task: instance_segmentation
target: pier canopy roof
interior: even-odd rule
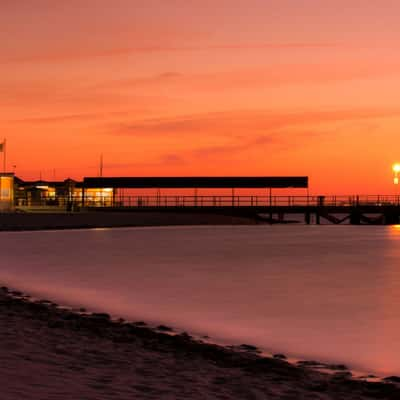
[[[214,188],[300,188],[308,188],[308,177],[300,176],[290,176],[288,177],[84,177],[83,184],[84,188],[114,188],[132,189],[155,188],[166,188],[171,189],[178,188],[182,189],[195,188],[205,188],[209,189]]]
[[[75,181],[69,178],[62,181],[49,181],[45,180],[27,181],[23,181],[22,179],[15,177],[15,182],[17,187],[21,190],[33,190],[37,189],[42,190],[48,190],[50,187],[58,191],[67,190],[67,191],[73,188],[77,188],[77,189],[82,187],[82,182]]]

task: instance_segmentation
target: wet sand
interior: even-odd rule
[[[159,211],[132,211],[100,211],[67,213],[65,212],[29,212],[21,213],[19,212],[2,214],[0,224],[0,231],[40,230],[49,229],[76,229],[99,228],[146,226],[163,226],[186,225],[251,225],[259,222],[254,215],[244,216],[237,216],[211,213],[206,210],[201,210],[198,212],[190,212],[184,210],[180,212],[168,211],[163,212]]]
[[[351,378],[351,374],[342,366],[337,366],[337,372],[330,374],[321,373],[306,366],[293,365],[282,359],[259,356],[250,345],[235,349],[204,343],[185,334],[170,334],[167,327],[149,328],[140,323],[121,321],[112,321],[107,314],[92,314],[84,312],[76,312],[58,307],[52,303],[35,301],[2,287],[0,291],[0,398],[5,400],[34,399],[97,399],[229,399],[400,399],[400,390],[395,383],[368,382]]]

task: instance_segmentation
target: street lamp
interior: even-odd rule
[[[400,167],[400,163],[397,163],[393,164],[392,168],[394,175],[394,184],[397,185],[399,184],[399,179]]]

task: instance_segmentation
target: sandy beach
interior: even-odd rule
[[[226,399],[400,399],[400,391],[395,382],[369,382],[352,378],[344,366],[336,366],[337,371],[330,374],[321,373],[303,365],[293,365],[281,358],[261,357],[250,345],[232,349],[192,339],[188,334],[174,334],[167,331],[169,327],[150,328],[139,322],[114,321],[106,314],[95,314],[68,310],[46,301],[34,301],[26,296],[3,287],[0,291],[0,344],[1,352],[0,375],[1,400],[33,399]]]

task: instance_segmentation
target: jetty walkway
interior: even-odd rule
[[[325,223],[337,224],[348,223],[355,225],[365,224],[369,225],[374,224],[400,224],[400,196],[389,196],[377,195],[375,196],[126,196],[116,197],[112,204],[97,204],[92,206],[88,203],[86,210],[119,211],[163,212],[186,213],[211,213],[243,217],[271,223],[294,223],[293,216],[297,217],[296,222],[312,223],[316,224]],[[299,220],[299,215],[303,215],[303,221]]]
[[[391,225],[400,223],[400,195],[386,195],[364,196],[355,195],[327,196],[309,194],[309,179],[305,176],[252,176],[206,177],[86,177],[80,182],[69,179],[61,182],[34,181],[30,182],[15,178],[15,194],[8,206],[9,214],[42,214],[42,220],[51,218],[43,214],[55,214],[54,220],[60,222],[64,218],[67,223],[71,220],[59,214],[75,215],[75,220],[80,222],[82,226],[112,226],[118,218],[123,219],[117,224],[156,224],[200,224],[229,223],[233,221],[240,223],[282,223],[376,225]],[[6,226],[6,217],[1,215],[2,226]],[[9,216],[10,219],[22,218]]]

